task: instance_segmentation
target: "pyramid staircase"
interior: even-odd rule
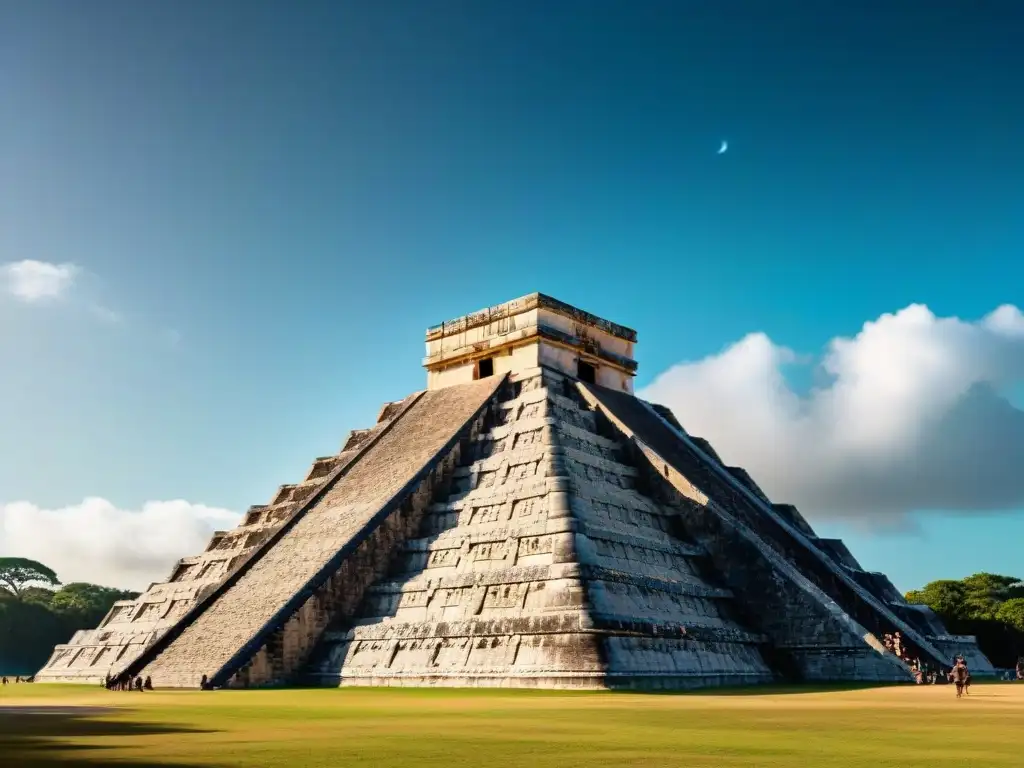
[[[278,685],[293,680],[329,622],[359,601],[364,590],[386,566],[395,545],[417,527],[419,516],[458,458],[462,444],[484,424],[504,377],[417,394],[404,402],[401,410],[367,438],[348,460],[337,465],[273,534],[243,563],[125,669],[123,674],[150,676],[157,687],[198,687],[205,676],[211,685]]]
[[[761,682],[780,677],[814,680],[852,679],[898,681],[911,679],[908,666],[883,648],[880,632],[900,630],[931,663],[942,664],[941,653],[836,568],[806,539],[802,546],[759,490],[738,492],[728,470],[708,455],[680,456],[685,437],[667,417],[632,396],[578,382],[547,368],[517,378],[512,398],[500,404],[502,419],[462,457],[449,498],[429,506],[417,534],[402,546],[384,577],[370,587],[352,619],[337,621],[327,632],[303,680],[323,685],[409,685],[676,688]],[[724,499],[711,501],[677,470],[676,465]],[[873,628],[873,633],[842,608],[837,598]],[[636,432],[662,449],[658,455]],[[736,498],[756,507],[738,510]]]
[[[682,535],[673,511],[643,493],[643,480],[629,462],[622,442],[599,426],[598,414],[584,406],[571,379],[545,368],[518,375],[492,429],[479,435],[455,472],[450,495],[427,508],[417,535],[404,542],[384,577],[370,587],[352,619],[337,622],[327,633],[302,681],[323,685],[409,685],[672,688],[765,682],[775,677],[761,653],[768,638],[740,622],[736,595],[711,574],[705,549]]]
[[[217,533],[202,556],[180,560],[169,582],[154,585],[136,601],[117,606],[100,626],[59,647],[38,679],[84,681],[108,671],[151,677],[157,687],[313,685],[406,685],[666,689],[786,680],[911,681],[911,668],[883,645],[882,637],[898,632],[909,655],[936,670],[947,669],[953,652],[968,655],[977,674],[992,668],[971,637],[948,636],[937,616],[904,600],[884,575],[865,572],[839,540],[820,539],[795,507],[773,503],[742,468],[725,466],[708,442],[687,434],[669,410],[632,396],[636,332],[541,294],[532,294],[427,329],[427,390],[384,407],[374,428],[353,432],[340,454],[317,460],[303,483],[282,487],[269,506],[252,507],[236,530]]]

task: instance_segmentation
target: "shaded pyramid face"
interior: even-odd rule
[[[736,596],[716,579],[703,548],[686,537],[678,524],[678,511],[649,495],[624,443],[581,399],[572,380],[552,371],[537,369],[509,386],[490,429],[478,435],[454,472],[447,493],[425,511],[417,533],[398,548],[385,577],[368,587],[354,617],[328,629],[306,672],[306,680],[319,684],[500,685],[504,686],[677,688],[714,684],[742,684],[769,681],[774,675],[760,652],[767,638],[743,625]]]

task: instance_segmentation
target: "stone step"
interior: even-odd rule
[[[886,652],[876,637],[898,628],[924,659],[939,665],[946,663],[934,646],[863,588],[767,504],[700,449],[691,438],[679,432],[641,400],[609,390],[577,383],[578,390],[594,407],[599,409],[621,434],[633,440],[648,466],[648,476],[663,483],[665,493],[675,493],[683,524],[691,531],[690,536],[707,542],[710,556],[725,581],[744,594],[744,607],[776,645],[795,643],[843,644],[862,656],[860,672],[866,679],[885,675],[908,676],[908,669],[894,656]],[[803,659],[791,654],[795,668],[818,680],[823,673],[819,657]]]
[[[734,625],[704,620],[698,617],[682,622],[657,622],[637,617],[576,609],[553,612],[539,615],[418,622],[386,621],[362,623],[343,631],[334,630],[324,633],[324,642],[335,643],[362,641],[422,640],[467,637],[471,638],[592,631],[665,638],[688,639],[696,641],[755,645],[766,643],[766,635],[744,630]]]
[[[198,606],[144,658],[140,673],[153,676],[155,685],[197,685],[203,673],[214,679],[227,678],[261,649],[268,636],[281,627],[312,595],[304,593],[319,579],[327,579],[343,564],[334,562],[377,525],[377,519],[396,494],[433,466],[443,448],[474,420],[502,383],[498,378],[423,393],[377,437],[338,479],[329,481],[307,509],[301,512],[208,600]]]
[[[626,571],[591,565],[582,565],[576,562],[507,567],[486,571],[472,571],[432,577],[426,570],[410,578],[393,578],[381,580],[367,588],[367,594],[401,594],[442,589],[463,589],[566,580],[593,581],[632,585],[646,590],[713,599],[730,599],[735,594],[727,588],[709,585],[696,576],[684,579],[669,579],[662,575],[648,576],[632,571]]]
[[[592,521],[579,517],[568,518],[557,518],[544,521],[516,525],[503,521],[492,523],[468,524],[435,535],[410,539],[403,544],[402,551],[407,552],[432,552],[454,549],[486,543],[499,543],[562,533],[578,533],[591,539],[621,544],[654,551],[666,552],[685,557],[697,557],[706,553],[700,545],[686,543],[660,530],[609,526],[605,520]]]

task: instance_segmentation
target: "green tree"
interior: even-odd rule
[[[0,557],[0,588],[17,599],[22,599],[23,590],[33,584],[43,584],[55,586],[60,584],[55,573],[49,568],[41,563],[27,558],[5,557]]]
[[[965,604],[965,609],[970,618],[987,619],[995,619],[1001,604],[1009,598],[1011,586],[1019,580],[1013,577],[987,573],[977,573],[962,580],[966,589]]]
[[[996,615],[998,620],[1012,627],[1019,632],[1024,633],[1024,598],[1010,598],[1000,605]]]
[[[1020,583],[1020,578],[982,572],[963,578],[962,583],[971,591],[977,593],[987,593],[997,597],[1005,597],[1008,589],[1012,586]]]
[[[926,605],[942,617],[967,618],[964,614],[967,589],[963,582],[951,580],[938,580],[928,584],[922,589],[909,592],[905,596],[909,603]]]
[[[107,613],[116,600],[137,598],[136,593],[85,583],[69,583],[56,591],[34,586],[21,587],[19,599],[10,592],[0,591],[7,598],[0,600],[0,674],[30,674],[38,670],[45,662],[55,645],[67,642],[77,630],[94,628]]]
[[[988,573],[978,573],[958,581],[946,580],[931,582],[921,589],[906,593],[908,602],[928,605],[941,619],[952,634],[976,635],[980,648],[996,666],[1012,666],[1018,656],[1024,652],[1024,587],[1019,578]]]
[[[99,622],[117,600],[134,599],[139,593],[130,592],[88,583],[73,582],[63,586],[60,590],[54,593],[49,603],[50,610],[74,619],[76,624]]]
[[[67,641],[73,632],[69,630],[64,619],[40,603],[13,599],[0,600],[0,675],[29,675],[37,671],[46,661],[55,645]]]
[[[21,598],[23,602],[49,606],[55,594],[54,590],[42,587],[29,586],[22,589]]]

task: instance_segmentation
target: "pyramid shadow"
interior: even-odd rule
[[[96,707],[64,708],[25,707],[21,708],[0,708],[0,752],[6,764],[41,768],[79,766],[106,766],[115,763],[123,768],[186,768],[195,764],[157,760],[110,759],[108,746],[84,743],[68,743],[96,737],[133,737],[178,734],[213,733],[214,729],[200,729],[143,722],[103,720],[96,717],[112,710]]]

